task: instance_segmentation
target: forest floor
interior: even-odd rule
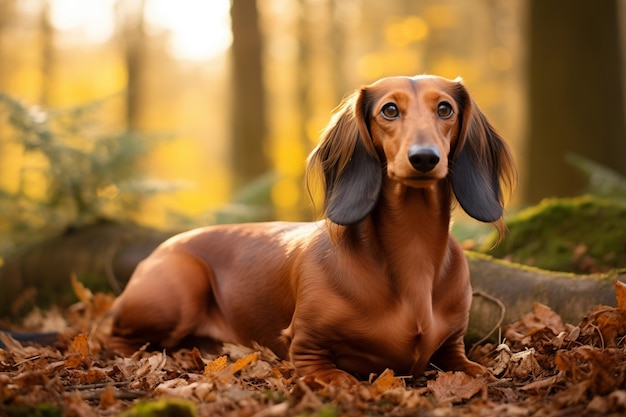
[[[470,349],[470,358],[488,367],[494,377],[473,378],[464,374],[430,370],[417,379],[403,377],[388,371],[354,387],[311,386],[296,376],[292,364],[280,360],[267,349],[225,345],[219,355],[209,355],[196,349],[167,352],[140,351],[131,357],[116,356],[104,348],[107,332],[106,313],[112,301],[112,296],[92,293],[76,283],[75,291],[81,301],[65,311],[33,312],[25,323],[30,327],[64,326],[63,338],[53,346],[25,345],[2,333],[0,337],[6,348],[0,350],[0,416],[256,416],[487,416],[569,416],[622,415],[626,410],[626,290],[616,283],[617,307],[597,306],[578,324],[565,324],[555,312],[540,304],[518,321],[503,327],[501,344],[483,343]]]

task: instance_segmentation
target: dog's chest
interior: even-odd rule
[[[347,322],[340,337],[344,341],[336,344],[333,350],[339,368],[366,378],[370,372],[381,372],[388,367],[401,374],[409,374],[415,367],[415,363],[426,363],[445,338],[447,330],[437,325],[437,316],[426,301],[422,306],[409,303],[401,303],[394,308],[379,312],[375,312],[359,318],[353,317],[351,323]]]

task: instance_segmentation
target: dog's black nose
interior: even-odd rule
[[[412,166],[417,170],[423,173],[426,173],[434,169],[440,160],[440,154],[438,148],[431,146],[412,145],[408,153],[408,158]]]

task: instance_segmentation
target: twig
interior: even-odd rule
[[[119,382],[111,382],[87,384],[72,386],[68,386],[64,388],[64,391],[78,391],[84,400],[98,400],[105,391],[107,387],[111,386],[115,388],[115,399],[130,400],[144,397],[149,394],[145,391],[128,389],[120,389],[120,387],[126,387],[131,381],[123,381]]]
[[[605,343],[604,338],[600,329],[598,326],[592,323],[590,323],[590,325],[597,333],[599,337],[601,344],[601,349],[604,350],[605,348]]]
[[[145,391],[135,390],[123,390],[115,389],[115,398],[122,400],[132,400],[145,397],[149,394]],[[81,397],[85,400],[99,400],[102,394],[106,391],[103,387],[99,389],[93,390],[85,392],[81,392]]]
[[[490,338],[493,333],[501,327],[505,317],[506,312],[506,308],[501,300],[486,293],[482,291],[474,291],[473,295],[482,297],[489,301],[490,301],[497,305],[500,309],[501,314],[496,324],[489,333],[488,333],[479,340],[472,345],[472,349],[477,346],[483,343]]]
[[[80,390],[78,391],[106,388],[107,386],[120,387],[128,385],[131,381],[123,381],[119,382],[109,382],[99,383],[87,384],[72,386],[65,387],[65,390],[71,389],[74,390]]]

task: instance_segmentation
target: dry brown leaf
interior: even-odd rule
[[[65,361],[65,366],[70,369],[77,368],[81,365],[89,353],[88,334],[78,334],[72,341],[69,347],[69,353]]]
[[[201,353],[197,347],[194,347],[191,352],[191,360],[192,360],[195,367],[195,368],[199,369],[203,369],[204,367],[204,362]]]
[[[99,401],[100,399],[100,407],[103,409],[107,409],[114,405],[117,401],[115,396],[116,392],[115,388],[111,385],[108,385],[104,390],[100,396]]]
[[[489,369],[493,375],[498,376],[502,375],[507,369],[509,365],[511,358],[513,355],[509,346],[503,343],[496,348],[497,355],[489,367]]]
[[[98,368],[89,368],[82,376],[82,384],[93,384],[100,383],[106,381],[106,375],[104,371]]]
[[[83,359],[80,355],[72,354],[71,354],[66,358],[65,363],[65,367],[69,369],[72,369],[77,368],[82,364],[83,360]]]
[[[87,334],[79,334],[73,339],[71,344],[68,350],[72,353],[81,354],[79,355],[85,356],[89,354],[89,349],[88,338],[89,338]]]
[[[72,273],[71,278],[71,282],[74,293],[80,301],[86,304],[90,303],[93,297],[93,293],[80,282],[77,278],[76,274]]]
[[[438,403],[457,403],[469,399],[487,387],[487,383],[485,379],[479,378],[475,378],[463,372],[449,372],[439,374],[436,380],[432,381],[428,381],[427,385]]]
[[[603,312],[596,317],[596,324],[602,336],[602,347],[617,347],[618,342],[626,333],[626,310],[612,309]]]
[[[541,367],[538,362],[535,356],[535,348],[530,348],[523,351],[515,353],[510,357],[510,361],[506,376],[513,376],[520,380],[524,380],[539,373],[541,371]]]
[[[97,293],[92,296],[90,307],[93,318],[100,318],[106,315],[110,310],[112,305],[115,298],[111,294]]]
[[[494,417],[504,415],[534,415],[543,410],[545,415],[599,414],[620,415],[626,408],[626,310],[606,306],[594,308],[578,326],[566,325],[551,309],[538,304],[528,316],[510,325],[509,332],[517,338],[507,338],[506,345],[484,345],[475,358],[505,377],[497,381],[473,378],[461,373],[436,374],[432,371],[406,385],[390,371],[384,372],[370,384],[363,383],[352,389],[324,386],[314,391],[299,378],[292,363],[278,358],[265,348],[225,344],[216,360],[211,361],[198,350],[181,349],[170,352],[148,352],[144,347],[131,357],[113,357],[93,343],[98,337],[94,324],[96,317],[106,310],[107,298],[95,293],[90,299],[88,292],[82,294],[81,300],[90,300],[88,306],[81,302],[58,316],[66,322],[67,335],[83,333],[68,344],[65,340],[53,347],[23,345],[4,336],[6,347],[0,353],[0,414],[7,410],[7,404],[54,404],[71,415],[116,415],[143,398],[151,400],[166,396],[184,397],[198,405],[198,415],[244,415],[255,416],[310,414],[356,415],[391,416],[431,414]],[[36,327],[40,329],[49,312],[41,311],[34,315]],[[90,389],[92,384],[102,387],[109,385],[104,391]],[[624,289],[615,284],[617,294]],[[76,281],[77,289],[83,285]]]
[[[150,357],[142,358],[139,362],[139,366],[133,375],[137,379],[141,379],[146,386],[144,389],[152,389],[157,385],[162,382],[165,374],[164,367],[167,361],[167,355],[163,352],[154,352]]]
[[[619,310],[626,311],[626,284],[620,281],[616,280],[615,280],[614,284],[616,289],[616,297],[617,307]]]
[[[532,315],[526,315],[524,322],[531,328],[535,328],[546,327],[552,330],[556,334],[566,330],[565,326],[561,317],[549,307],[541,303],[535,302],[533,305],[534,307]]]
[[[564,377],[563,373],[559,373],[559,374],[549,377],[542,379],[538,379],[525,385],[519,388],[524,391],[540,391],[549,388],[562,381]]]
[[[0,341],[4,345],[4,349],[15,354],[20,354],[24,352],[24,348],[21,343],[13,338],[9,333],[0,331]]]

